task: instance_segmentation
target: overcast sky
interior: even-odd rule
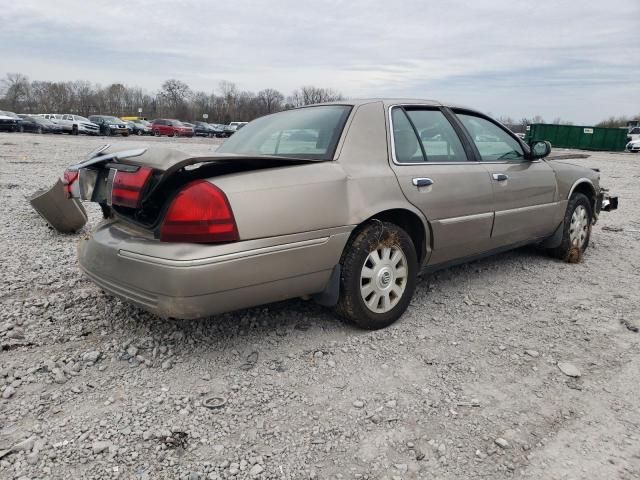
[[[195,89],[214,93],[221,79],[234,82],[242,89],[255,90],[270,87],[287,94],[300,85],[331,87],[353,98],[377,96],[433,98],[472,106],[495,115],[509,115],[515,118],[539,114],[549,121],[556,117],[587,125],[612,115],[640,114],[640,0],[495,0],[467,1],[447,0],[325,1],[281,0],[255,1],[135,0],[131,1],[18,0],[4,2],[0,11],[0,76],[17,71],[39,80],[88,80],[104,84],[120,82],[155,92],[166,78],[179,78]]]

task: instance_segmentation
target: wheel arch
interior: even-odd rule
[[[422,264],[428,257],[431,251],[432,243],[432,233],[428,221],[418,212],[400,205],[399,207],[392,207],[369,214],[365,219],[359,222],[357,226],[352,232],[349,240],[357,235],[365,225],[373,220],[377,220],[386,221],[397,225],[407,232],[415,246],[419,264]]]
[[[595,212],[596,201],[597,197],[595,186],[593,184],[589,179],[585,178],[577,179],[572,186],[567,197],[569,200],[574,193],[581,193],[585,195],[589,200],[593,210]]]

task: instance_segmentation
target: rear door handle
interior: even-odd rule
[[[493,179],[499,182],[505,181],[508,180],[508,176],[506,174],[500,173],[494,173],[493,175]]]
[[[429,178],[413,178],[412,182],[414,186],[420,187],[424,187],[433,185],[433,180]]]

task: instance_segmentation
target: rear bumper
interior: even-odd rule
[[[118,222],[101,225],[90,239],[81,241],[78,249],[80,266],[90,279],[103,289],[160,316],[186,319],[204,317],[229,311],[320,292],[328,283],[333,267],[337,264],[352,227],[342,227],[300,234],[219,245],[173,244],[142,237]]]

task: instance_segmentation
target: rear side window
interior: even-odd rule
[[[285,156],[323,160],[330,160],[333,155],[351,108],[343,105],[329,105],[325,106],[308,107],[286,111],[262,117],[238,129],[216,152],[252,155],[266,155]]]
[[[467,156],[460,140],[452,125],[440,110],[423,108],[409,107],[401,108],[397,107],[392,110],[392,118],[394,130],[394,144],[396,161],[400,163],[432,162],[436,163],[447,162],[467,162]]]
[[[524,159],[524,153],[520,144],[509,134],[495,124],[481,117],[463,113],[457,113],[458,117],[469,133],[476,146],[482,161],[520,161]]]
[[[410,122],[403,109],[399,108],[392,108],[392,118],[395,158],[398,163],[413,163],[424,162],[425,160],[419,145],[418,138]]]

